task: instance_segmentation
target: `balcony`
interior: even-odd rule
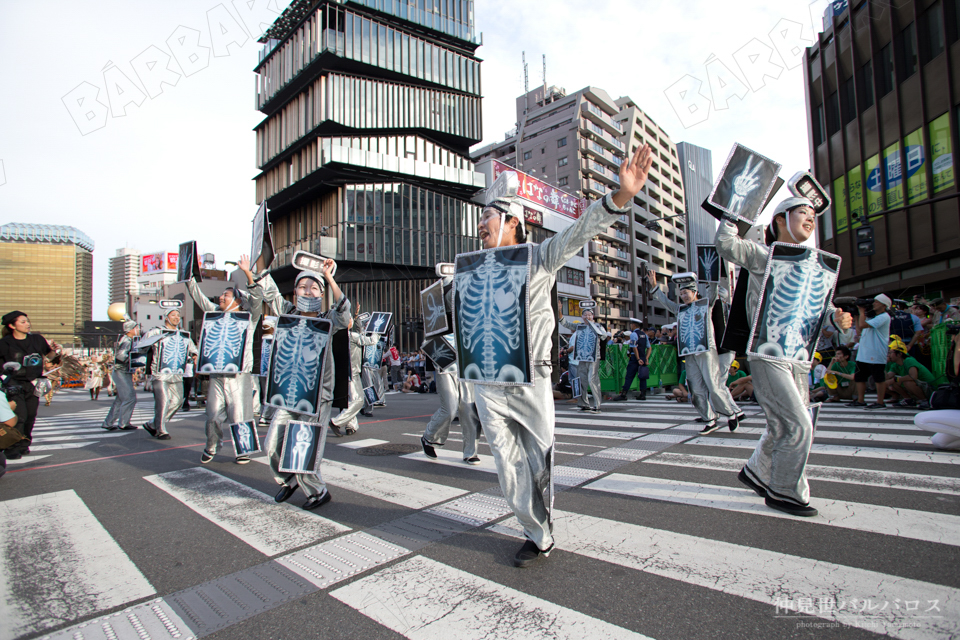
[[[602,126],[609,135],[618,136],[623,136],[623,131],[618,122],[613,121],[612,117],[604,112],[598,107],[590,103],[584,103],[584,107],[582,112],[584,116],[592,122]]]
[[[585,178],[583,181],[584,194],[588,195],[593,194],[599,197],[604,196],[609,190],[607,186],[594,179]]]
[[[609,265],[603,264],[591,263],[589,273],[592,278],[597,276],[604,277],[611,277],[610,274],[618,270],[612,269]]]

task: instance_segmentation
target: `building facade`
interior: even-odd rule
[[[123,248],[117,250],[116,256],[109,259],[109,303],[112,304],[117,302],[128,303],[129,299],[136,296],[138,292],[137,279],[140,273],[140,253],[137,249]]]
[[[318,253],[338,261],[337,280],[344,292],[361,310],[394,312],[395,326],[420,317],[419,292],[434,281],[437,262],[451,262],[457,253],[478,249],[477,225],[481,208],[469,201],[485,184],[468,157],[468,148],[482,138],[480,107],[480,62],[474,54],[479,44],[474,34],[473,1],[431,2],[429,10],[396,0],[295,0],[260,40],[265,43],[257,69],[256,106],[266,117],[256,128],[256,202],[267,201],[277,256],[272,272],[282,291],[291,292],[295,274],[290,262],[297,249]],[[417,350],[423,335],[400,330],[397,335],[401,351]]]
[[[811,164],[818,180],[830,189],[834,205],[823,216],[819,233],[820,246],[842,257],[837,294],[863,296],[884,292],[894,297],[957,295],[960,291],[960,207],[954,175],[960,100],[960,9],[956,0],[905,0],[895,3],[878,0],[850,1],[840,12],[829,11],[817,43],[806,50],[804,69]]]
[[[16,309],[25,312],[30,318],[33,331],[65,345],[79,344],[84,322],[92,320],[93,240],[81,231],[71,226],[16,223],[0,224],[0,308],[4,309],[3,313]]]
[[[701,205],[708,197],[712,190],[714,180],[712,172],[712,151],[686,142],[679,142],[677,148],[685,198],[687,241],[690,269],[697,271],[697,248],[701,246],[714,246],[718,225],[718,220],[705,211]]]

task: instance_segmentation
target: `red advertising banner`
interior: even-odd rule
[[[177,271],[178,265],[179,253],[168,252],[167,255],[167,267],[166,267],[168,271]]]
[[[513,171],[517,173],[520,184],[518,196],[558,213],[575,219],[579,217],[585,209],[587,204],[585,200],[565,192],[503,163],[493,160],[494,180],[504,171]]]
[[[170,271],[177,272],[179,254],[170,252],[161,252],[153,254],[146,254],[141,257],[141,275],[145,275]]]

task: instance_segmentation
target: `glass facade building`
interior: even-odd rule
[[[481,209],[470,200],[486,185],[467,155],[470,147],[482,138],[480,69],[473,20],[473,2],[445,0],[399,2],[395,0],[299,0],[292,3],[261,40],[264,46],[257,69],[255,105],[266,116],[256,128],[256,202],[267,202],[277,254],[272,273],[283,291],[290,291],[295,273],[289,263],[297,249],[321,254],[338,260],[337,280],[345,292],[366,311],[394,311],[396,324],[420,318],[419,291],[435,279],[435,264],[452,261],[457,253],[479,249],[476,227]],[[399,331],[400,350],[417,350],[423,335]]]

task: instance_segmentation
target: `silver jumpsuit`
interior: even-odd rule
[[[740,414],[741,411],[724,385],[717,379],[720,368],[720,358],[717,352],[713,324],[711,320],[712,313],[707,313],[705,320],[708,343],[708,351],[685,356],[687,381],[693,403],[700,417],[709,425],[717,420],[717,413],[730,417]],[[653,297],[676,316],[681,305],[669,299],[659,286],[654,289]],[[717,285],[711,285],[708,296],[710,312],[717,301]]]
[[[379,335],[365,336],[356,331],[349,331],[351,367],[352,378],[350,383],[348,407],[340,412],[331,422],[338,427],[344,429],[347,435],[351,435],[358,430],[357,414],[367,404],[361,381],[363,348],[365,346],[376,345],[380,338]]]
[[[599,374],[601,341],[606,339],[610,335],[598,325],[594,324],[599,330],[603,331],[603,335],[598,334],[596,347],[594,355],[594,361],[576,361],[575,365],[571,364],[570,375],[579,377],[581,393],[578,399],[578,406],[598,411],[602,402],[602,394]],[[574,332],[568,346],[575,347],[578,335],[578,329],[582,324],[574,323],[564,318],[560,323]],[[592,393],[588,394],[591,389]]]
[[[161,372],[161,345],[163,339],[151,346],[152,352],[152,358],[150,374],[153,379],[154,411],[154,419],[146,425],[155,430],[157,436],[167,434],[167,424],[183,406],[183,372]],[[191,338],[187,337],[187,359],[191,358],[197,354],[197,348]],[[161,333],[161,329],[153,328],[144,336],[148,337]]]
[[[115,349],[114,366],[111,376],[116,388],[116,397],[103,423],[103,427],[111,427],[115,426],[122,427],[129,425],[137,400],[136,393],[133,382],[133,375],[129,367],[129,355],[133,345],[132,339],[124,334],[118,341]]]
[[[804,467],[813,441],[813,425],[807,408],[808,402],[807,378],[810,365],[773,361],[750,355],[749,359],[755,395],[766,415],[767,427],[744,470],[753,481],[765,488],[773,498],[808,506],[810,494]],[[754,318],[769,253],[769,247],[739,237],[736,225],[723,219],[718,229],[715,244],[720,256],[749,270],[750,275],[747,303],[748,317]],[[831,301],[827,300],[824,313],[833,314],[835,309]]]
[[[555,311],[551,303],[551,292],[556,280],[555,273],[590,240],[610,225],[612,216],[618,216],[630,211],[630,205],[620,209],[613,204],[611,196],[607,195],[601,200],[593,202],[576,222],[534,248],[529,286],[529,319],[534,369],[534,386],[502,386],[474,384],[477,408],[482,427],[495,461],[502,492],[523,528],[525,536],[544,551],[553,545],[551,517],[552,487],[551,475],[555,422],[555,411],[551,378],[551,353],[553,334],[556,326]]]
[[[256,284],[248,286],[246,298],[249,302],[250,321],[246,331],[246,337],[241,372],[236,374],[210,374],[206,397],[206,430],[207,442],[205,451],[210,455],[214,455],[221,449],[223,436],[223,426],[248,421],[254,419],[253,404],[254,387],[257,381],[252,372],[254,332],[261,320],[263,296],[262,288]],[[219,307],[203,294],[195,280],[191,278],[187,283],[190,294],[196,304],[205,312],[221,311]]]

